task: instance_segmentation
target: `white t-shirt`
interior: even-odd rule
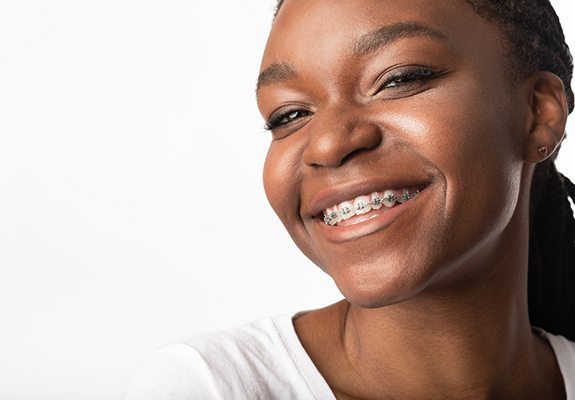
[[[235,329],[194,338],[184,342],[171,345],[152,354],[138,372],[125,393],[124,400],[206,400],[210,399],[233,400],[264,400],[302,399],[335,400],[334,394],[307,354],[295,332],[291,315],[286,315],[266,319]],[[541,332],[549,341],[556,355],[566,386],[567,400],[575,400],[575,344],[562,337]]]

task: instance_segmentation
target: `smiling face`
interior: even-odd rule
[[[432,286],[445,285],[482,272],[487,265],[503,257],[506,245],[517,237],[527,204],[528,176],[522,156],[528,109],[521,86],[510,80],[508,62],[498,28],[478,17],[461,0],[434,0],[432,8],[428,0],[287,0],[277,16],[265,51],[258,89],[258,104],[273,136],[264,170],[264,185],[271,205],[301,250],[333,278],[348,301],[370,308],[405,300]]]

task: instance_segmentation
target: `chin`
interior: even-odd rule
[[[373,309],[399,303],[413,298],[422,292],[429,282],[429,277],[423,273],[417,274],[411,269],[407,274],[405,270],[401,271],[391,269],[387,269],[388,273],[384,274],[367,271],[355,271],[349,276],[332,276],[338,288],[348,302],[357,307]]]

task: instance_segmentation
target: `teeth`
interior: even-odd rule
[[[397,196],[397,200],[399,203],[403,203],[405,202],[411,198],[409,191],[407,189],[403,189],[399,195]]]
[[[355,215],[354,206],[352,203],[348,202],[343,202],[338,206],[341,217],[344,221],[348,219]]]
[[[391,208],[396,202],[396,194],[394,191],[390,190],[386,190],[383,194],[383,203],[386,207]]]
[[[371,197],[372,209],[380,209],[382,206],[382,199],[379,194],[380,193],[375,192],[371,194]]]
[[[356,198],[354,202],[355,215],[359,215],[364,214],[369,212],[372,208],[370,201],[370,198],[367,196],[361,196],[357,198]]]
[[[330,225],[334,225],[341,221],[342,221],[342,219],[337,206],[335,206],[331,208],[326,210],[325,218],[326,217],[327,218],[326,223]]]
[[[420,190],[415,190],[411,192],[407,189],[399,190],[387,190],[382,193],[374,192],[369,195],[360,196],[353,200],[344,202],[340,204],[324,210],[324,222],[328,225],[333,226],[342,221],[350,218],[356,215],[366,214],[372,210],[378,210],[384,205],[388,208],[392,207],[397,203],[402,204],[411,199],[419,194]]]

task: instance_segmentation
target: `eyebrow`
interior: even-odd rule
[[[429,27],[416,22],[403,22],[381,27],[358,38],[354,44],[353,49],[353,53],[358,56],[366,56],[400,39],[408,37],[421,36],[431,37],[443,40],[447,40],[446,36],[442,33]],[[296,69],[293,65],[281,62],[273,64],[260,73],[257,80],[256,93],[263,86],[284,82],[298,77],[298,73]]]
[[[374,52],[402,38],[418,36],[425,36],[447,41],[447,37],[442,33],[429,27],[416,22],[403,22],[381,27],[373,31],[363,35],[355,42],[354,49],[354,53],[359,56],[365,56]]]
[[[259,74],[256,87],[256,93],[263,86],[284,82],[298,77],[297,70],[291,64],[285,63],[274,63]]]

